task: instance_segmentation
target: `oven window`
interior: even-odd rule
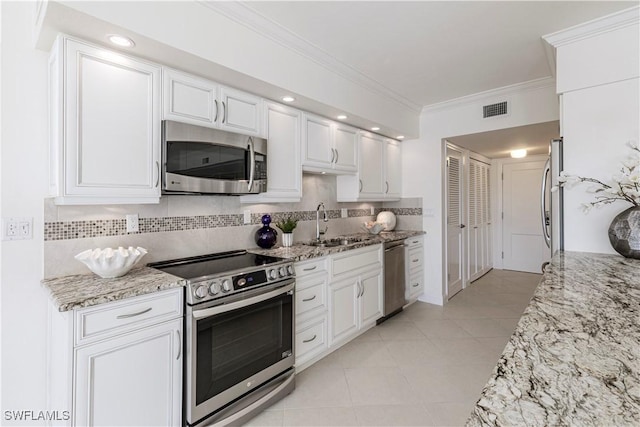
[[[244,149],[204,143],[190,142],[167,142],[167,159],[166,168],[167,172],[194,177],[227,180],[248,180],[248,151]]]
[[[196,392],[196,401],[197,405],[220,393],[283,359],[283,355],[292,352],[292,295],[285,294],[250,306],[197,321]]]

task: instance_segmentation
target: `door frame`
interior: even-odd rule
[[[493,228],[493,260],[494,268],[499,269],[503,269],[503,253],[504,249],[503,234],[503,205],[503,169],[505,164],[524,163],[534,161],[546,161],[548,155],[531,155],[520,159],[506,158],[493,159],[491,163],[492,165],[491,179],[496,183],[491,189],[492,204],[495,209],[494,214],[493,224],[499,224],[499,226]]]

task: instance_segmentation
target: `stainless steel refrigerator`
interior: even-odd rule
[[[544,238],[547,245],[551,250],[552,257],[559,250],[564,250],[563,217],[563,188],[558,186],[558,178],[563,168],[563,151],[562,146],[563,142],[562,138],[551,140],[549,151],[549,157],[546,163],[542,178],[541,193],[541,220]],[[557,191],[551,191],[551,187],[558,187]]]

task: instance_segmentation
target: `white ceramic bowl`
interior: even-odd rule
[[[385,231],[391,231],[395,228],[396,224],[396,217],[394,213],[389,211],[384,211],[377,214],[376,222],[383,225]]]
[[[127,248],[119,247],[116,250],[111,248],[87,250],[76,255],[75,259],[85,264],[94,273],[103,278],[113,278],[122,276],[126,274],[143,256],[147,254],[147,250],[141,247],[129,247]]]

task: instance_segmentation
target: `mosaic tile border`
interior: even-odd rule
[[[251,224],[244,224],[242,214],[227,214],[195,216],[161,217],[139,218],[139,232],[126,233],[126,219],[89,220],[83,221],[66,221],[44,222],[44,241],[51,241],[89,238],[174,231],[180,231],[261,224],[261,217],[266,213],[251,213]],[[297,211],[295,212],[265,212],[271,215],[273,223],[290,217],[299,221],[310,221],[316,219],[316,211]],[[422,215],[422,208],[398,208],[386,209],[376,208],[373,215],[377,215],[380,211],[387,210],[399,215]],[[347,209],[348,217],[372,217],[369,209]],[[333,209],[325,211],[330,219],[341,219],[341,209]]]

